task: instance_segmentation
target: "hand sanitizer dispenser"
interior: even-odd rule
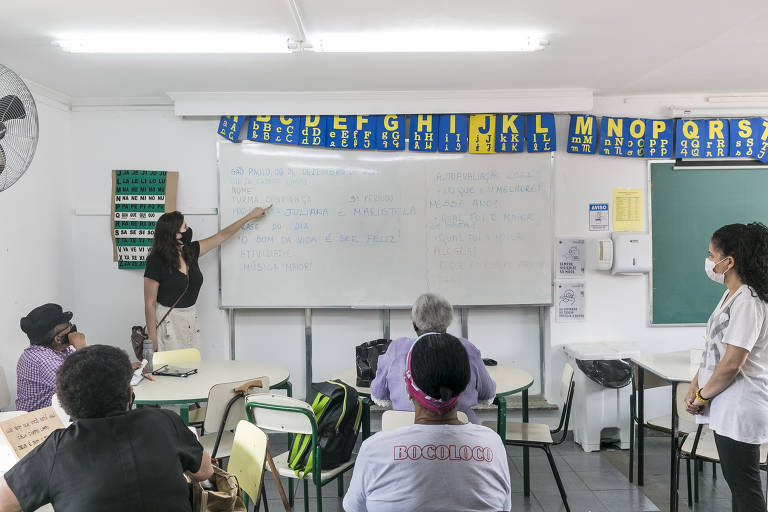
[[[651,264],[650,235],[646,233],[636,232],[613,232],[611,236],[613,243],[613,264],[611,268],[611,274],[640,274],[650,272]]]

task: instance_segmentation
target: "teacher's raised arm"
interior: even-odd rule
[[[214,235],[205,239],[200,240],[200,254],[201,256],[220,245],[229,239],[244,225],[252,220],[260,219],[265,216],[272,207],[272,205],[265,208],[259,207],[254,208],[250,213],[223,229]]]

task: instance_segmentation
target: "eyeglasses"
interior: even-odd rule
[[[55,327],[49,331],[49,335],[46,336],[47,339],[52,339],[58,336],[62,335],[66,332],[67,334],[77,332],[77,326],[73,323],[69,322],[65,328],[57,332],[55,331]],[[67,332],[68,328],[70,330]]]

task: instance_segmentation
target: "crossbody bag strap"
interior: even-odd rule
[[[181,294],[174,303],[171,307],[157,324],[156,328],[161,325],[187,292],[189,285],[189,276],[187,273],[187,280],[185,288]]]

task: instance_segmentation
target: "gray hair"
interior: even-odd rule
[[[423,332],[432,332],[445,333],[452,321],[453,315],[452,305],[444,298],[435,294],[429,293],[425,293],[418,297],[413,305],[411,314],[412,322],[417,329]]]

